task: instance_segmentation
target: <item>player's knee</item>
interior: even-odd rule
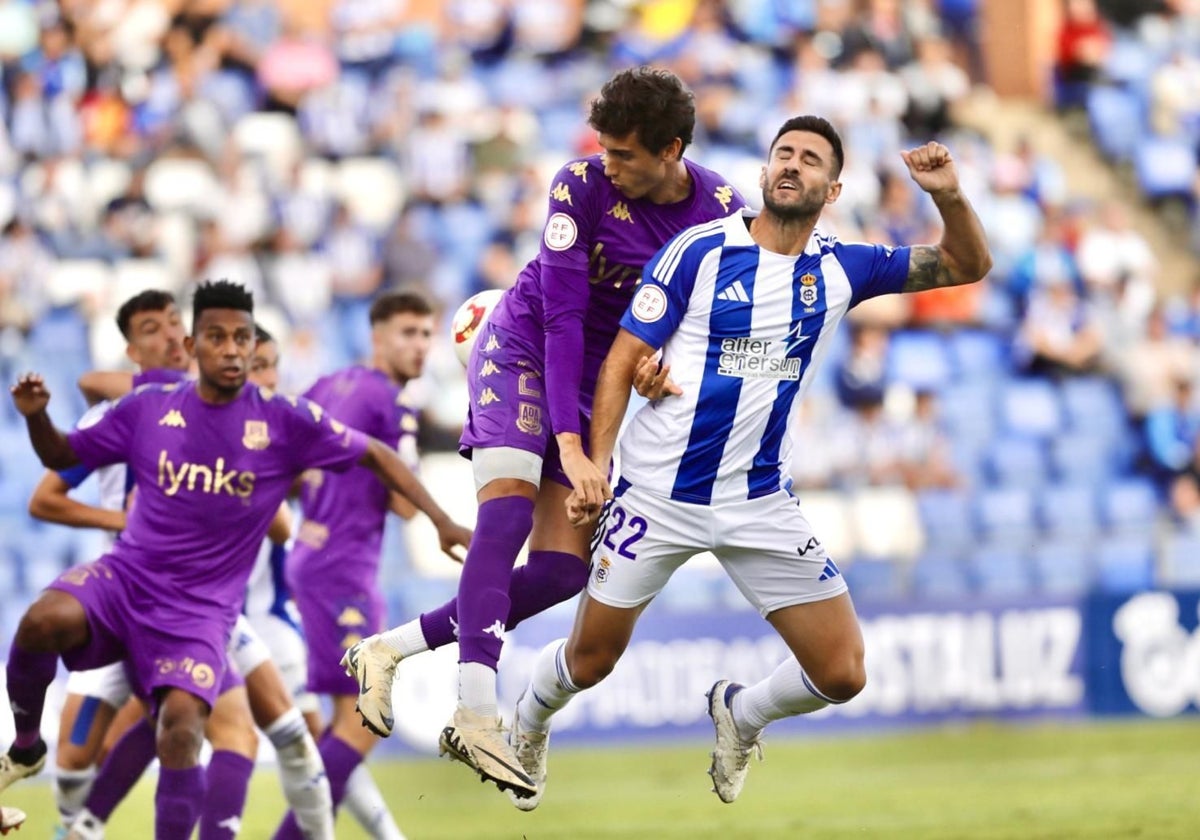
[[[177,769],[190,767],[198,763],[203,739],[203,725],[199,718],[189,719],[185,717],[163,717],[160,721],[157,737],[157,755],[164,766]]]
[[[572,682],[581,690],[591,688],[606,678],[613,671],[619,656],[603,650],[576,650],[568,656],[567,662]]]
[[[814,681],[818,690],[828,698],[838,703],[849,701],[859,694],[866,685],[866,672],[862,657],[845,657],[824,669],[819,679]]]
[[[30,606],[19,622],[14,641],[21,649],[34,653],[61,652],[86,641],[86,620],[81,624],[66,604],[59,599],[43,597]],[[82,618],[82,613],[77,617]]]
[[[527,565],[536,571],[540,588],[558,603],[578,594],[588,582],[588,565],[578,557],[567,552],[531,551]]]

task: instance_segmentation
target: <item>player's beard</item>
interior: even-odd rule
[[[782,203],[774,200],[769,189],[764,188],[762,192],[763,206],[773,215],[785,222],[794,222],[814,219],[819,215],[825,204],[825,193],[812,189],[798,192],[799,200],[793,203]],[[798,179],[789,179],[794,181],[798,183]]]

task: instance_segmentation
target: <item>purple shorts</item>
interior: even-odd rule
[[[85,670],[124,660],[135,695],[152,702],[161,688],[178,688],[204,700],[211,708],[219,694],[241,683],[240,676],[229,671],[226,648],[231,627],[222,615],[201,620],[195,614],[172,608],[170,602],[154,598],[152,590],[112,562],[109,556],[70,569],[47,587],[75,597],[85,609],[91,638],[84,647],[64,653],[62,658],[69,671]]]
[[[346,675],[340,661],[346,650],[359,641],[384,629],[385,611],[384,601],[377,586],[358,586],[331,582],[316,576],[307,576],[292,586],[292,594],[300,615],[302,627],[308,651],[307,689],[314,694],[357,695],[359,687],[355,679]]]
[[[516,333],[493,325],[489,321],[480,331],[470,357],[467,372],[470,400],[467,420],[461,433],[459,452],[469,459],[474,448],[512,447],[543,456],[542,476],[570,488],[571,484],[562,468],[559,452],[550,424],[549,406],[543,379],[543,362],[544,350]],[[581,435],[585,450],[589,448],[590,416],[580,411]]]

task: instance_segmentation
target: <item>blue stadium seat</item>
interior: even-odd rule
[[[987,540],[1005,540],[1016,546],[1024,546],[1031,542],[1037,530],[1033,495],[1031,491],[1021,488],[1010,487],[987,489],[979,492],[975,500],[976,516],[979,532]]]
[[[1048,472],[1045,451],[1041,441],[1027,437],[1010,435],[997,439],[990,448],[986,456],[989,480],[996,486],[1034,488],[1042,486],[1046,483]]]
[[[946,338],[950,357],[954,365],[955,378],[960,381],[982,378],[998,378],[1004,376],[1009,367],[1008,344],[1002,337],[995,333],[984,330],[965,329],[952,332]]]
[[[1002,539],[997,541],[984,543],[976,547],[970,554],[968,563],[975,590],[979,595],[1007,597],[1026,595],[1035,590],[1035,583],[1032,570],[1023,547]]]
[[[970,594],[971,589],[965,564],[951,555],[939,554],[932,554],[919,558],[912,568],[911,579],[913,596],[919,600],[951,600],[960,599]]]
[[[1134,156],[1134,170],[1139,185],[1144,195],[1153,201],[1171,198],[1180,198],[1190,202],[1193,197],[1193,188],[1197,172],[1196,151],[1185,138],[1148,137],[1139,144]]]
[[[917,494],[917,506],[926,541],[927,551],[953,551],[968,545],[974,540],[974,532],[970,498],[966,493],[946,490],[927,490]]]
[[[1098,536],[1101,531],[1097,507],[1096,490],[1093,485],[1080,483],[1051,485],[1042,489],[1038,496],[1037,504],[1039,519],[1044,533],[1052,538],[1083,539]]]
[[[875,602],[898,601],[907,595],[907,566],[894,561],[865,558],[859,558],[843,570],[855,602]]]
[[[1172,534],[1164,547],[1162,583],[1171,586],[1189,588],[1200,588],[1200,533],[1193,531]]]
[[[949,387],[938,397],[941,416],[951,436],[957,441],[964,441],[981,445],[989,443],[995,437],[996,417],[993,409],[994,389],[987,380],[971,379]]]
[[[1079,595],[1085,593],[1092,584],[1092,545],[1090,541],[1076,537],[1062,537],[1040,542],[1032,550],[1030,558],[1039,591],[1052,595]]]
[[[0,598],[0,602],[8,599],[8,594],[21,591],[24,577],[23,558],[7,536],[10,532],[6,532],[6,544],[0,544],[0,592],[5,593],[5,598]]]
[[[1126,532],[1147,533],[1153,530],[1161,511],[1161,505],[1154,486],[1149,480],[1140,478],[1129,478],[1114,483],[1103,489],[1100,494],[1100,512],[1103,523],[1113,532]]]
[[[1063,413],[1058,394],[1054,386],[1048,382],[1039,380],[1021,380],[1011,382],[1001,390],[999,409],[1003,427],[1012,433],[1041,438],[1052,437],[1062,430],[1064,423]]]
[[[23,591],[28,595],[32,596],[39,592],[55,580],[67,567],[55,553],[45,553],[26,547],[23,580]]]
[[[894,332],[889,343],[887,361],[887,381],[908,385],[914,389],[940,390],[951,380],[952,368],[945,344],[940,334],[929,331],[910,331]]]
[[[1102,377],[1081,377],[1068,379],[1059,387],[1068,425],[1074,431],[1100,435],[1112,441],[1124,435],[1128,426],[1127,415],[1117,386],[1111,381]]]
[[[1099,434],[1083,432],[1066,432],[1052,441],[1050,447],[1050,460],[1053,474],[1059,482],[1103,484],[1113,478],[1122,469],[1123,457],[1117,447],[1113,446],[1108,438]]]
[[[1144,118],[1142,104],[1134,93],[1120,88],[1097,85],[1091,87],[1087,95],[1087,112],[1092,135],[1101,152],[1110,160],[1121,162],[1129,161],[1144,135]]]
[[[1119,592],[1138,591],[1151,588],[1154,584],[1154,542],[1149,534],[1132,534],[1104,537],[1096,545],[1096,581],[1098,586],[1107,591]]]

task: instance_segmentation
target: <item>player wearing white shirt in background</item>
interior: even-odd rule
[[[634,378],[648,377],[662,348],[662,398],[640,409],[622,438],[620,480],[596,541],[590,578],[570,637],[545,647],[514,713],[511,740],[526,771],[538,784],[539,798],[513,801],[521,808],[535,807],[544,787],[550,718],[578,692],[607,677],[627,645],[639,615],[680,565],[699,552],[712,551],[743,594],[770,622],[794,654],[762,681],[747,687],[719,679],[707,695],[717,737],[710,774],[721,801],[732,802],[740,791],[763,728],[771,721],[848,701],[865,686],[862,636],[846,584],[790,493],[791,435],[799,399],[847,310],[872,296],[975,282],[992,266],[986,236],[960,185],[947,147],[934,142],[901,154],[915,183],[932,197],[945,228],[938,245],[894,249],[879,245],[843,244],[814,230],[823,206],[838,199],[843,155],[839,135],[824,118],[805,116],[786,121],[776,136],[760,179],[764,208],[687,229],[666,245],[648,266],[601,372],[593,418],[592,459],[603,472],[608,467]],[[568,499],[568,514],[577,524],[593,519],[601,512],[577,494]]]

